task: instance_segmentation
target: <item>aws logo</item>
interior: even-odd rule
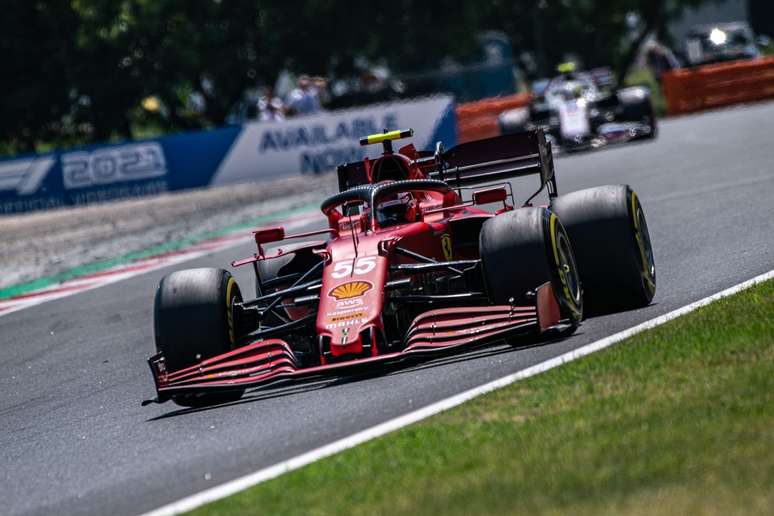
[[[358,307],[364,304],[362,299],[353,298],[355,299],[346,299],[339,301],[337,301],[336,305],[336,309],[339,310],[351,309],[354,307]]]

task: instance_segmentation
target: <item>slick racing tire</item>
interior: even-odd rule
[[[649,125],[652,130],[648,133],[640,138],[646,140],[653,139],[657,138],[658,134],[658,120],[656,117],[651,103],[648,103],[646,114],[642,117],[641,122],[644,125]]]
[[[551,210],[559,216],[572,241],[583,287],[588,314],[599,314],[645,306],[651,302],[656,290],[656,270],[652,247],[643,209],[638,198],[628,185],[610,185],[578,191],[558,197],[552,201]]]
[[[491,301],[497,304],[508,304],[511,299],[517,304],[534,304],[534,298],[530,299],[528,294],[544,283],[551,282],[560,307],[561,315],[574,328],[579,324],[583,313],[583,301],[580,280],[569,238],[557,216],[545,208],[523,208],[497,215],[485,222],[480,233],[480,250],[485,286]]]
[[[231,274],[225,270],[212,268],[200,268],[173,272],[162,279],[157,290],[154,305],[154,326],[156,347],[164,356],[167,370],[176,371],[233,349],[237,337],[233,309],[234,304],[242,301],[240,289]],[[195,407],[227,402],[239,399],[244,392],[244,388],[221,393],[180,395],[173,396],[173,401],[182,406]]]

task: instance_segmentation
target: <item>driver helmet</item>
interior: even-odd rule
[[[560,91],[560,96],[566,100],[576,100],[582,98],[584,91],[582,85],[577,81],[566,81]]]
[[[403,193],[393,195],[381,200],[378,204],[375,211],[376,217],[378,222],[381,227],[386,227],[410,222],[408,214],[412,199],[410,193]]]

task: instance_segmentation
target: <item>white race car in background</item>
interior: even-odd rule
[[[638,86],[614,90],[608,87],[612,82],[610,72],[604,69],[578,74],[571,65],[562,65],[559,70],[562,74],[548,81],[533,84],[533,99],[529,107],[503,112],[498,119],[503,134],[542,128],[555,147],[568,151],[590,149],[613,143],[642,139],[655,138],[657,131],[657,123],[652,106],[650,89]]]

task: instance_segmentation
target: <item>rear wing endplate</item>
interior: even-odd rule
[[[438,168],[430,173],[431,178],[441,180],[456,188],[478,184],[507,180],[512,178],[535,174],[539,175],[542,189],[547,186],[549,195],[553,198],[557,194],[551,145],[546,140],[543,130],[535,130],[504,135],[460,144],[444,152],[435,158],[440,162]]]

